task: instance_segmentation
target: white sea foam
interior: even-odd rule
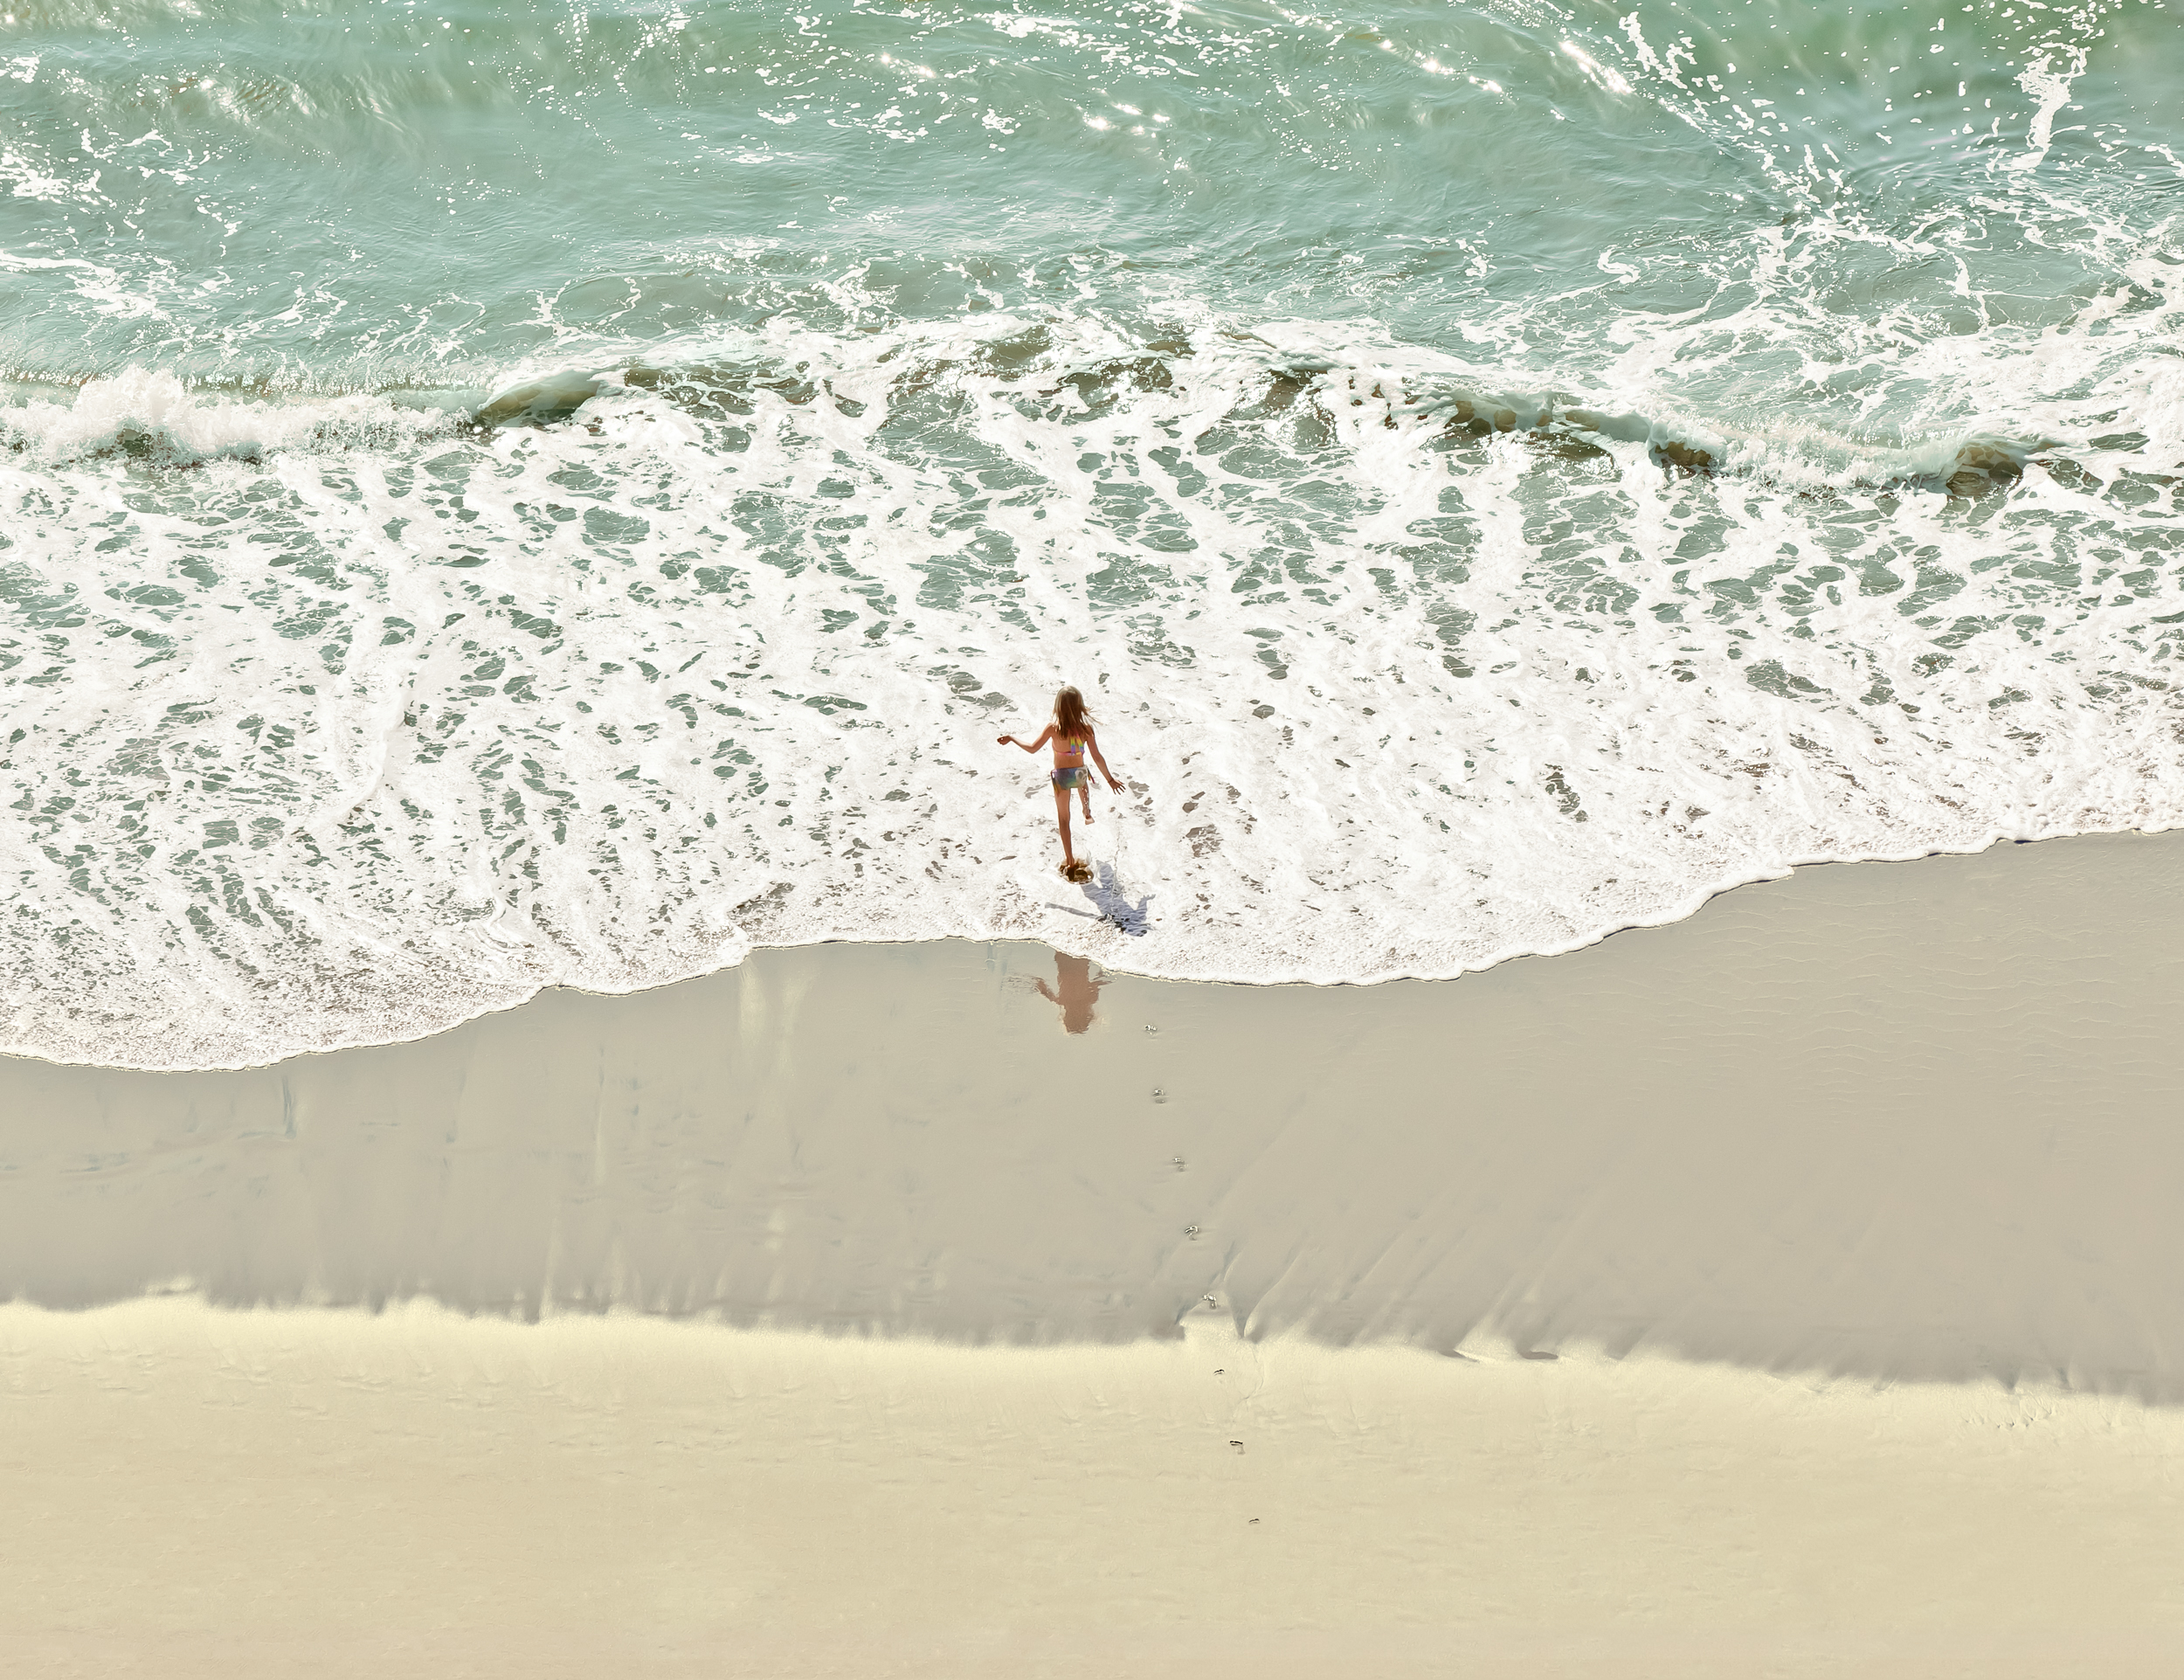
[[[2072,83],[2085,72],[2088,54],[2084,45],[2060,47],[2055,60],[2045,51],[2024,69],[2019,80],[2026,94],[2038,102],[2031,121],[2027,151],[2008,160],[2006,167],[2020,172],[2036,169],[2045,159],[2052,145],[2054,120],[2070,100]]]
[[[422,1034],[555,983],[628,989],[732,963],[754,942],[1034,935],[1148,974],[1264,981],[1442,976],[1684,914],[1712,891],[1815,859],[1906,855],[2076,830],[2172,825],[2184,807],[2175,674],[2184,605],[2175,554],[2184,404],[2169,269],[2149,259],[2132,282],[2153,308],[2098,299],[2062,328],[1877,347],[1890,379],[1947,381],[1956,400],[1929,434],[1781,430],[1705,392],[1727,363],[1700,339],[1780,331],[1779,319],[1676,323],[1571,358],[1419,351],[1358,327],[1186,315],[1157,349],[1104,317],[1004,314],[847,335],[777,322],[583,370],[603,388],[567,422],[476,432],[370,398],[289,404],[207,399],[149,372],[5,412],[0,595],[10,616],[5,1047],[132,1065],[207,1065]],[[1057,681],[1085,687],[1129,795],[1099,801],[1091,889],[1061,883],[1044,772],[993,739],[1035,725]],[[2023,476],[1952,495],[1946,474],[1979,439],[2014,441]],[[1662,465],[1663,439],[1716,454],[1712,474]]]

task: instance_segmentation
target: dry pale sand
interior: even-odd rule
[[[1098,1677],[1988,1675],[2162,1672],[2184,1652],[2184,1583],[2175,1560],[2184,1415],[2126,1400],[1933,1385],[1820,1384],[1654,1358],[1468,1363],[1408,1350],[1242,1341],[1218,1314],[1161,1343],[998,1351],[594,1317],[528,1325],[429,1313],[229,1313],[154,1302],[73,1315],[0,1309],[8,1521],[0,1524],[0,1664],[11,1675],[169,1677],[715,1676]]]
[[[1299,1675],[1329,1673],[1906,1674],[2184,1671],[2184,1591],[2170,1558],[2184,1422],[2184,1234],[2175,1216],[2184,1089],[2184,836],[2111,836],[1900,865],[1825,868],[1724,897],[1687,923],[1445,985],[1254,990],[1119,980],[1063,1009],[1046,998],[1070,972],[1035,946],[835,947],[761,953],[739,971],[629,999],[555,995],[425,1042],[193,1076],[0,1063],[0,1659],[11,1672],[198,1674]]]

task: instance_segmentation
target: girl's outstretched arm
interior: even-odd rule
[[[1028,753],[1035,753],[1047,743],[1055,732],[1051,723],[1034,741],[1027,743],[1009,734],[1005,734],[998,737],[997,744],[1014,744]]]
[[[1118,792],[1122,791],[1122,785],[1109,768],[1097,743],[1095,732],[1088,730],[1086,736],[1086,744],[1090,754],[1112,791]]]

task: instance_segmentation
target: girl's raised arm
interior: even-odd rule
[[[1054,733],[1054,726],[1050,724],[1033,742],[1027,743],[1009,734],[1004,734],[998,737],[997,744],[1014,744],[1029,753],[1034,753],[1046,744]]]

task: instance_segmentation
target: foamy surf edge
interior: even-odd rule
[[[283,1036],[258,1029],[225,1051],[182,1056],[153,1053],[153,1040],[111,1031],[93,1042],[31,1034],[0,1041],[0,1054],[66,1066],[149,1073],[223,1072],[266,1067],[298,1058],[424,1041],[480,1019],[520,1008],[546,992],[562,990],[607,997],[632,997],[735,970],[757,951],[840,944],[881,945],[1030,940],[1066,954],[1092,959],[1109,972],[1165,983],[1244,986],[1371,987],[1403,982],[1448,983],[1524,958],[1552,958],[1585,950],[1620,934],[1673,926],[1700,913],[1717,898],[1813,868],[1915,863],[1927,859],[1975,856],[1997,847],[2131,833],[2157,834],[2184,827],[2182,820],[2026,833],[1996,828],[1974,845],[1925,845],[1900,851],[1818,853],[1731,871],[1655,910],[1607,918],[1564,940],[1517,942],[1448,964],[1413,963],[1381,968],[1343,968],[1306,959],[1288,966],[1168,959],[1145,930],[1102,918],[1075,937],[1068,923],[1031,929],[1014,917],[894,929],[797,916],[784,911],[756,930],[731,925],[712,957],[676,963],[624,981],[594,971],[549,974],[514,985],[478,977],[470,991],[384,1004],[353,1030]],[[156,1041],[172,1046],[172,1034],[160,1034]]]

